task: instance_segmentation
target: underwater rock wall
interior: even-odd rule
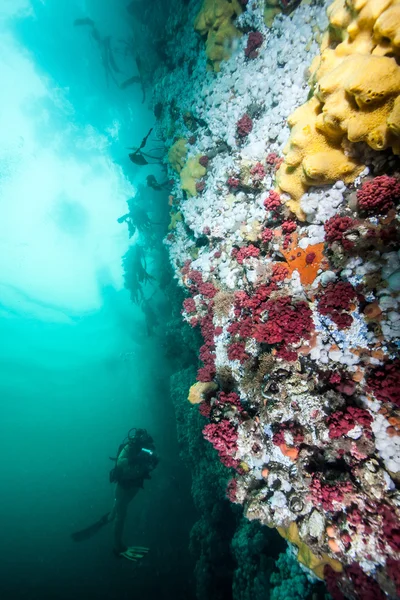
[[[400,521],[400,426],[399,313],[400,267],[397,205],[400,195],[398,135],[400,131],[399,4],[390,0],[336,1],[329,9],[320,3],[302,3],[288,15],[277,14],[271,27],[266,27],[264,1],[204,0],[172,11],[166,34],[176,32],[180,16],[186,21],[175,37],[175,67],[157,71],[153,102],[159,133],[169,149],[166,159],[174,186],[170,196],[171,224],[165,241],[178,284],[187,291],[182,317],[203,335],[197,379],[188,397],[208,420],[202,434],[213,445],[223,465],[233,473],[226,494],[231,501],[242,505],[246,517],[276,529],[290,544],[301,564],[325,581],[333,598],[394,598],[399,595]]]
[[[232,578],[235,563],[230,551],[230,542],[236,527],[236,516],[230,508],[224,493],[227,480],[225,470],[207,446],[201,434],[202,425],[204,420],[198,411],[190,411],[186,409],[187,390],[196,375],[194,367],[190,367],[175,373],[171,378],[171,396],[174,402],[177,421],[177,430],[182,459],[190,469],[192,477],[192,496],[199,516],[190,533],[190,553],[196,559],[195,574],[195,583],[196,597],[200,600],[221,600],[231,597]]]
[[[277,539],[273,531],[260,525],[259,521],[250,521],[243,517],[238,505],[230,504],[225,492],[230,473],[219,461],[211,445],[206,442],[201,434],[205,419],[198,411],[187,409],[187,390],[196,375],[196,369],[192,366],[175,372],[170,379],[171,393],[175,409],[181,458],[190,470],[192,478],[192,496],[199,516],[190,533],[190,553],[196,561],[195,578],[196,599],[202,600],[264,600],[272,590],[274,600],[283,600],[291,587],[293,600],[300,600],[307,597],[307,593],[315,589],[315,580],[302,572],[293,553],[284,553],[284,541]]]

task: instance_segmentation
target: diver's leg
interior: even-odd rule
[[[116,510],[117,502],[115,498],[113,504],[111,511],[109,513],[108,518],[108,522],[112,522],[115,518],[116,516],[117,508]]]
[[[141,488],[136,487],[129,489],[124,489],[121,485],[117,484],[115,492],[115,501],[111,516],[114,521],[114,551],[117,555],[126,550],[127,547],[124,544],[122,540],[124,527],[129,503]]]

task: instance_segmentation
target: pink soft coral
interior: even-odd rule
[[[388,401],[400,407],[400,359],[391,363],[387,363],[370,371],[366,381],[369,388],[374,394],[377,399],[382,402],[386,402]]]
[[[249,135],[249,134],[252,130],[253,126],[253,122],[250,116],[246,113],[239,119],[236,126],[238,135],[241,137],[245,137]]]
[[[374,178],[373,180],[365,182],[357,192],[357,197],[359,208],[364,211],[371,214],[386,214],[400,200],[400,179],[386,175],[382,175]]]
[[[236,444],[238,435],[234,426],[228,421],[228,420],[224,419],[217,423],[210,423],[203,428],[203,435],[206,440],[210,442],[217,451],[220,459],[223,464],[228,467],[232,467],[236,468],[238,465],[238,461],[233,457],[237,448]]]
[[[329,316],[339,329],[345,329],[351,326],[353,319],[351,315],[346,312],[350,310],[352,302],[356,299],[357,295],[356,291],[350,283],[340,281],[336,283],[329,283],[319,298],[318,309],[321,314],[325,316]]]
[[[267,210],[272,211],[277,211],[281,206],[281,202],[279,194],[273,190],[272,189],[269,193],[268,197],[264,200],[264,206]]]
[[[256,58],[258,54],[257,50],[259,49],[263,42],[264,38],[260,31],[251,31],[249,34],[246,48],[245,53],[246,58],[252,59]]]
[[[339,438],[345,435],[350,431],[358,424],[368,431],[369,431],[373,418],[367,410],[361,408],[349,406],[345,411],[336,411],[328,418],[329,436],[332,439]]]
[[[259,248],[255,247],[254,245],[250,244],[249,246],[243,247],[238,251],[236,255],[236,259],[239,264],[242,264],[245,259],[252,257],[258,257],[260,253],[260,252]]]

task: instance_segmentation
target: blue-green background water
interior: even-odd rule
[[[155,120],[136,85],[121,91],[111,82],[107,84],[98,49],[87,28],[72,26],[75,18],[92,17],[102,35],[111,35],[114,42],[132,36],[132,23],[126,14],[126,1],[87,0],[0,0],[0,70],[2,74],[0,161],[0,440],[1,481],[0,542],[0,598],[6,598],[185,598],[191,598],[191,564],[188,555],[188,535],[193,518],[188,475],[178,457],[174,411],[169,396],[169,369],[160,335],[147,336],[143,315],[124,288],[121,258],[131,244],[125,226],[115,222],[126,210],[126,201],[150,172],[160,178],[162,174],[154,168],[139,169],[129,162],[127,147],[138,144]],[[154,437],[162,462],[131,507],[126,533],[128,543],[148,545],[152,552],[139,566],[112,557],[111,531],[108,527],[86,543],[73,544],[70,533],[91,523],[110,509],[114,492],[108,481],[109,460],[128,431],[132,426],[146,427]],[[133,56],[116,55],[125,78],[137,73]],[[151,205],[155,215],[162,214],[165,197],[158,196]],[[153,294],[162,316],[163,300],[156,287],[149,286],[148,295]]]

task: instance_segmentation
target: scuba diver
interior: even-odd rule
[[[86,26],[90,28],[92,38],[96,41],[100,51],[101,61],[105,72],[107,87],[109,84],[110,77],[119,88],[119,84],[115,75],[121,73],[121,71],[117,65],[114,56],[111,46],[111,36],[102,37],[97,29],[93,20],[89,18],[75,19],[74,24],[77,27]]]
[[[147,186],[151,188],[156,191],[164,191],[162,190],[167,189],[171,188],[171,180],[167,180],[161,183],[158,182],[154,175],[151,174],[146,177]]]
[[[146,256],[143,247],[138,244],[132,244],[129,248],[122,261],[124,272],[125,288],[129,290],[132,302],[139,305],[144,299],[143,286],[147,284],[155,281],[155,277],[149,274],[147,270],[147,265]]]
[[[159,320],[154,310],[151,305],[151,299],[157,291],[157,289],[149,299],[143,298],[141,305],[141,307],[145,320],[147,334],[149,337],[153,335],[155,328],[159,325]]]
[[[145,101],[146,97],[146,89],[145,82],[144,71],[140,57],[137,55],[135,59],[136,64],[138,72],[138,75],[130,77],[119,85],[120,89],[125,89],[131,85],[135,83],[140,83],[142,92],[142,105]]]
[[[110,472],[109,478],[111,483],[115,483],[115,497],[112,509],[92,525],[71,535],[72,539],[77,542],[90,538],[106,525],[112,522],[114,523],[113,534],[113,551],[116,556],[125,558],[131,561],[135,561],[145,556],[149,548],[138,546],[127,547],[123,542],[123,533],[128,507],[131,501],[143,487],[144,480],[152,478],[150,474],[156,467],[159,461],[155,451],[155,447],[153,439],[145,429],[138,429],[134,428],[129,431],[127,436],[119,447],[116,458],[109,458],[115,462],[115,466]]]
[[[145,81],[144,70],[140,56],[137,55],[135,59],[138,75],[130,77],[121,83],[118,82],[118,78],[124,74],[117,64],[111,42],[111,36],[102,36],[91,18],[77,18],[73,23],[75,27],[88,27],[92,37],[98,46],[100,53],[102,65],[104,69],[107,87],[111,79],[116,86],[123,90],[133,84],[139,83],[142,90],[142,104],[145,100]]]

